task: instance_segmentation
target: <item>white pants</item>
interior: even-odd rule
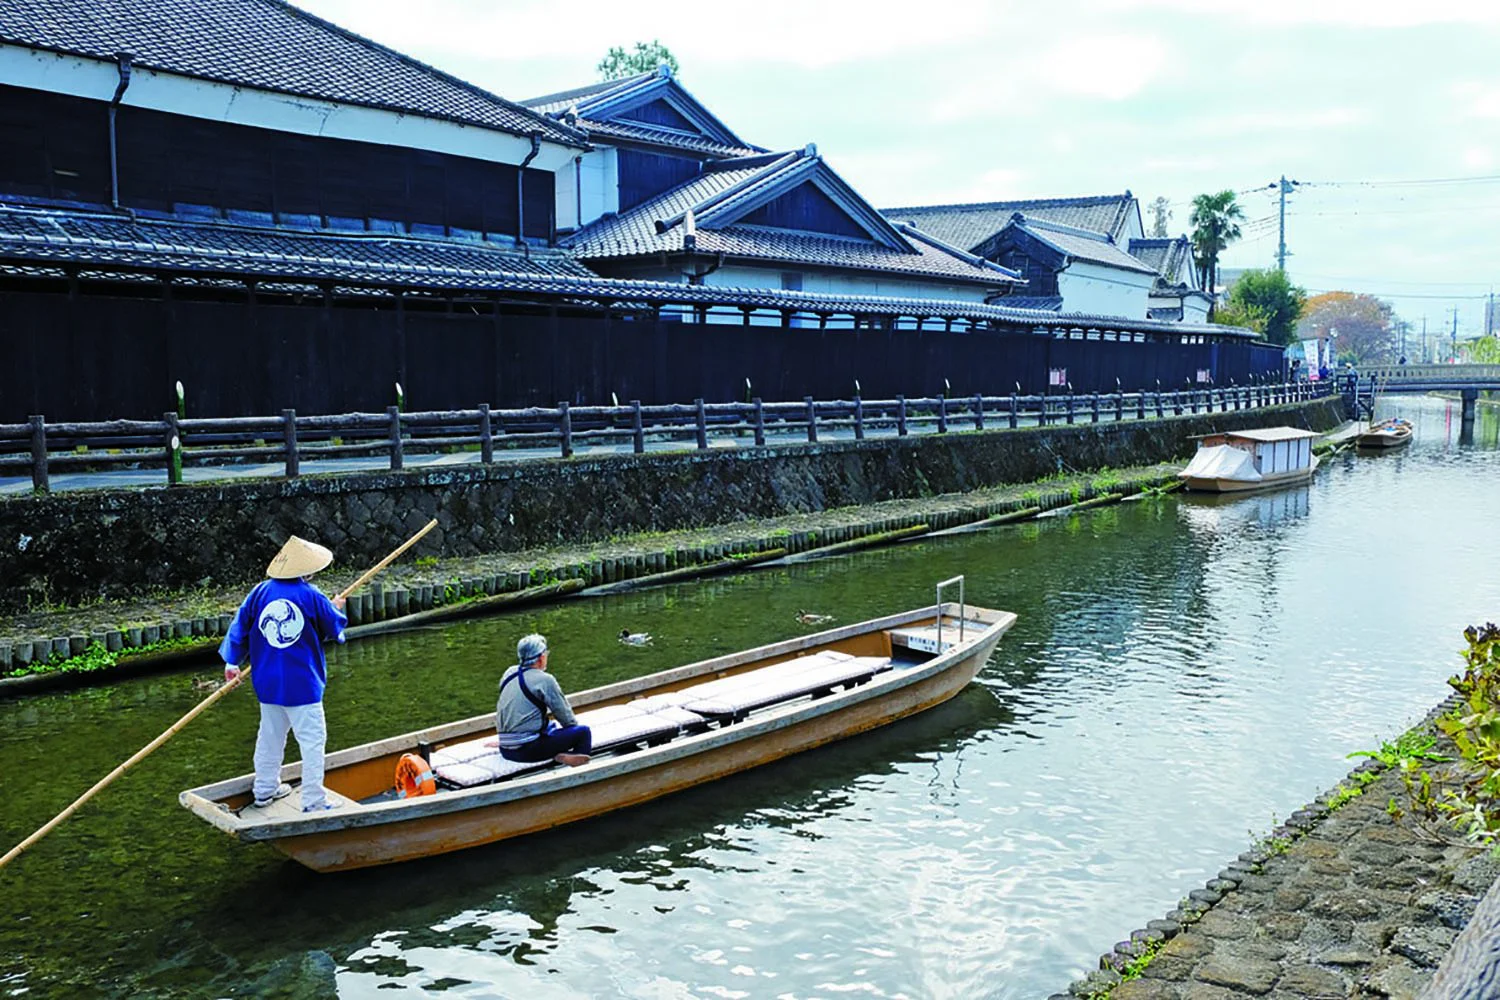
[[[270,798],[279,786],[288,730],[295,734],[301,754],[302,764],[301,802],[303,809],[320,806],[327,800],[323,783],[326,724],[322,703],[294,706],[285,706],[261,703],[260,708],[260,724],[253,758],[255,773],[253,790],[256,800],[264,801]]]

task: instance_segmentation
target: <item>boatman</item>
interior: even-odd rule
[[[514,762],[541,762],[551,759],[568,766],[579,766],[590,761],[591,733],[589,727],[578,724],[558,681],[547,672],[548,650],[546,639],[538,633],[522,637],[517,646],[518,663],[505,672],[500,683],[496,714],[497,744],[503,757]],[[549,710],[558,724],[548,724]]]
[[[333,562],[329,548],[292,536],[268,565],[267,579],[254,588],[240,607],[218,651],[225,664],[225,681],[233,681],[240,675],[240,665],[249,660],[253,687],[260,704],[260,723],[254,754],[253,808],[262,808],[290,793],[290,785],[279,781],[288,731],[296,734],[302,760],[301,805],[304,813],[330,809],[323,783],[326,724],[321,701],[326,683],[326,665],[322,645],[326,641],[344,642],[347,622],[343,598],[329,599],[307,579]]]

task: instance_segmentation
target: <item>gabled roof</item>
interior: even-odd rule
[[[1159,277],[1157,285],[1163,288],[1170,287],[1184,291],[1196,290],[1199,286],[1196,266],[1193,257],[1191,241],[1185,236],[1173,238],[1157,238],[1135,239],[1129,242],[1129,253],[1158,272]]]
[[[669,66],[663,65],[656,70],[617,80],[607,81],[522,101],[527,108],[555,119],[572,122],[592,135],[680,148],[724,156],[739,156],[766,151],[745,143],[676,80]],[[630,113],[661,103],[683,120],[679,127],[630,119]]]
[[[543,139],[574,146],[586,144],[582,133],[279,0],[0,0],[0,42],[105,61],[128,52],[135,66],[237,86],[425,116],[522,135],[539,134]]]
[[[811,145],[802,150],[723,160],[706,164],[702,174],[617,216],[605,217],[561,241],[583,259],[607,259],[692,251],[810,265],[895,272],[996,285],[1018,280],[1013,272],[911,229],[894,228],[831,170]],[[866,239],[747,223],[742,221],[764,205],[809,183],[836,205],[866,235]]]
[[[1020,231],[1043,243],[1069,258],[1137,273],[1156,274],[1155,269],[1143,263],[1120,248],[1109,238],[1101,233],[1025,216],[1018,212],[1014,214],[998,237],[1003,241],[1008,233]]]
[[[880,210],[889,218],[899,221],[909,221],[951,243],[972,251],[999,232],[1017,211],[1031,219],[1040,219],[1111,236],[1117,240],[1122,236],[1135,205],[1134,196],[1127,190],[1123,194],[1064,198],[890,208]]]

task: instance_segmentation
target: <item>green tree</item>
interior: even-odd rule
[[[603,80],[614,80],[654,71],[662,64],[668,65],[675,75],[681,68],[673,53],[654,38],[651,42],[637,42],[631,52],[620,46],[611,47],[596,68]]]
[[[1214,322],[1228,326],[1240,327],[1253,330],[1265,336],[1268,324],[1267,314],[1257,306],[1243,302],[1231,301],[1217,308],[1214,315]]]
[[[1229,305],[1260,315],[1265,325],[1258,328],[1270,342],[1285,345],[1296,340],[1297,324],[1307,303],[1306,289],[1293,285],[1281,270],[1249,270],[1243,273],[1228,292]],[[1217,322],[1225,322],[1222,309],[1216,317]]]
[[[1484,336],[1472,341],[1469,353],[1469,359],[1472,363],[1491,364],[1500,363],[1500,339],[1495,336]]]
[[[1214,295],[1217,284],[1219,258],[1223,250],[1241,237],[1240,223],[1245,217],[1233,191],[1227,189],[1214,194],[1200,194],[1194,198],[1189,222],[1193,227],[1192,238],[1196,261],[1204,276],[1207,291]]]
[[[1150,235],[1154,238],[1166,238],[1169,234],[1169,226],[1172,215],[1167,198],[1163,196],[1158,196],[1147,206],[1152,218],[1152,223]]]

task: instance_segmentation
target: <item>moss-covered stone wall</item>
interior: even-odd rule
[[[1337,398],[1271,410],[1218,413],[1134,422],[1071,425],[813,444],[438,467],[403,472],[196,485],[142,490],[81,491],[0,500],[0,613],[36,606],[256,579],[288,534],[296,533],[333,547],[342,564],[371,564],[433,517],[440,523],[413,553],[461,556],[605,539],[635,533],[695,527],[1033,480],[1064,471],[1147,464],[1190,455],[1194,436],[1218,430],[1290,424],[1322,432],[1345,419]]]

